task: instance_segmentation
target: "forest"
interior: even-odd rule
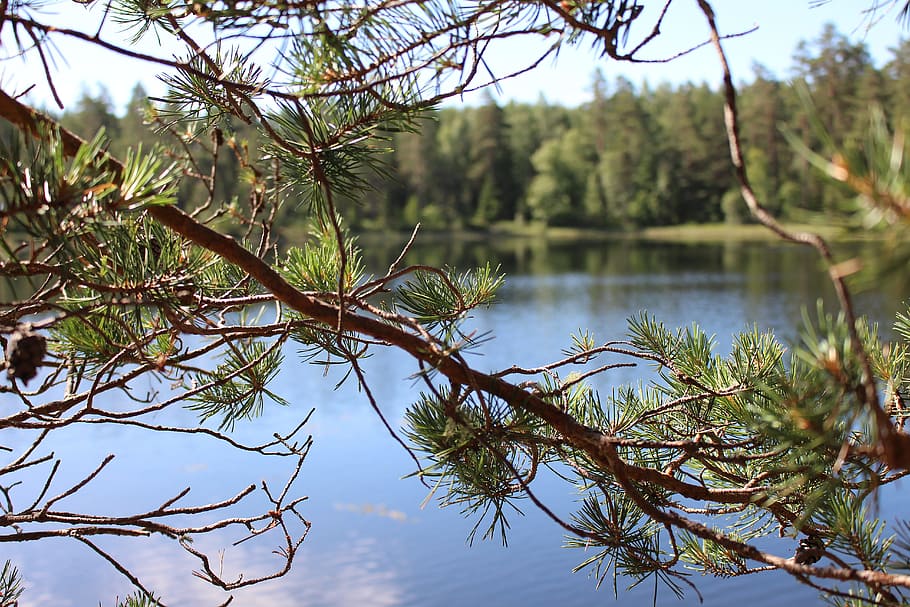
[[[361,176],[371,187],[344,208],[348,225],[359,231],[409,229],[419,222],[425,230],[486,229],[499,225],[583,226],[611,230],[690,223],[748,222],[724,142],[723,93],[707,84],[638,86],[623,77],[608,81],[597,71],[590,82],[590,101],[576,108],[553,106],[542,99],[534,104],[498,104],[489,93],[477,107],[445,107],[428,110],[419,132],[389,132],[383,143],[388,149],[378,165]],[[875,65],[864,43],[852,42],[829,23],[815,40],[801,42],[794,52],[790,80],[781,81],[757,64],[750,79],[740,85],[740,102],[746,158],[753,187],[771,211],[787,221],[808,221],[822,213],[828,222],[849,213],[850,201],[842,185],[815,169],[799,148],[822,149],[825,143],[810,115],[828,127],[834,145],[845,149],[860,146],[873,108],[888,108],[890,122],[898,127],[906,120],[910,85],[910,41],[903,41],[882,66]],[[75,107],[61,115],[61,124],[88,138],[103,126],[117,154],[139,141],[148,147],[180,129],[160,108],[171,102],[164,98],[155,110],[148,104],[146,91],[137,86],[124,116],[118,117],[104,88],[95,96],[86,91]],[[209,181],[188,181],[180,197],[184,201],[200,194],[190,188],[212,187],[220,200],[243,199],[250,180],[243,168],[245,154],[258,146],[255,129],[234,120],[234,132],[212,134],[228,148],[215,156],[217,165],[196,167]],[[283,230],[306,229],[306,211],[287,204],[278,223]]]

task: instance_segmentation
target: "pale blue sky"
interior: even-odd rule
[[[753,33],[725,41],[724,45],[735,81],[752,80],[752,63],[760,63],[781,79],[789,77],[793,53],[800,40],[816,40],[826,22],[833,22],[840,32],[857,42],[865,42],[878,66],[890,57],[888,49],[895,46],[908,32],[896,21],[897,9],[877,15],[876,23],[870,28],[870,15],[862,11],[873,3],[860,0],[836,0],[812,9],[810,0],[714,0],[713,4],[721,34],[732,34],[758,27]],[[561,55],[556,65],[548,65],[545,73],[536,73],[503,85],[503,98],[534,101],[541,91],[548,100],[574,105],[590,98],[591,74],[598,66],[609,80],[622,75],[638,85],[645,81],[652,85],[667,82],[678,84],[689,81],[717,86],[721,80],[720,64],[714,49],[709,46],[667,63],[647,64],[627,64],[599,59],[586,46]],[[642,58],[657,59],[668,57],[707,40],[708,30],[705,18],[694,0],[671,4],[660,39],[653,42]],[[660,7],[656,3],[650,3],[651,14]],[[642,19],[648,16],[647,7]]]
[[[753,62],[761,63],[780,78],[788,77],[794,49],[800,40],[813,40],[818,36],[824,23],[830,21],[853,40],[865,42],[877,63],[882,64],[888,57],[888,48],[894,46],[906,32],[896,21],[896,8],[880,16],[877,24],[869,28],[869,16],[862,12],[872,4],[871,0],[834,0],[817,8],[811,8],[812,0],[715,0],[713,4],[722,33],[733,34],[758,26],[758,30],[746,36],[727,41],[725,45],[736,81],[751,80]],[[543,95],[549,102],[575,106],[589,99],[592,74],[599,67],[609,80],[621,75],[637,84],[669,82],[677,84],[687,81],[717,85],[720,80],[719,62],[712,48],[708,47],[668,63],[636,65],[613,62],[596,57],[587,44],[575,49],[564,49],[556,62],[548,61],[534,72],[502,84],[502,93],[495,96],[502,102],[512,100],[533,102]],[[136,82],[141,82],[151,92],[162,93],[153,68],[100,51],[84,43],[71,42],[61,46],[54,79],[61,97],[66,105],[74,103],[83,88],[95,93],[98,82],[104,82],[117,106],[123,106]],[[668,57],[708,39],[707,26],[694,0],[676,0],[672,5],[660,37],[640,57],[658,59]],[[0,63],[0,76],[5,89],[21,91],[31,84],[36,85],[29,97],[32,103],[52,108],[53,103],[38,62],[15,60]],[[499,49],[489,60],[498,75],[535,52],[532,40],[526,40],[514,46]],[[71,28],[86,22],[84,7],[74,2],[48,3],[58,22]],[[169,52],[148,39],[139,50],[167,57]],[[642,18],[648,20],[662,3],[649,3]],[[466,100],[470,103],[478,98],[469,96]]]

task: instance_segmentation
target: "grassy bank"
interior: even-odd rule
[[[545,238],[549,240],[614,240],[620,238],[662,241],[695,242],[740,241],[771,241],[780,239],[777,235],[761,225],[693,224],[656,227],[625,231],[566,227],[549,227],[537,224],[506,222],[501,222],[485,230],[432,231],[421,230],[420,239],[431,239],[435,237],[463,239],[512,238]],[[787,230],[814,232],[830,240],[841,240],[862,238],[862,234],[851,233],[840,227],[804,224],[785,224]],[[367,233],[362,235],[368,240],[373,234]]]
[[[487,229],[474,229],[434,230],[422,228],[418,236],[419,241],[449,240],[474,241],[492,239],[520,239],[531,238],[558,241],[589,241],[627,239],[679,242],[769,241],[780,240],[777,235],[761,225],[693,224],[656,227],[625,231],[566,227],[549,227],[537,224],[506,222],[501,222]],[[820,235],[829,241],[870,240],[875,238],[874,234],[848,230],[838,226],[803,224],[785,224],[787,230],[812,232]],[[362,244],[387,240],[391,237],[396,240],[407,240],[411,232],[381,230],[358,232],[358,238]],[[302,242],[306,240],[308,231],[304,226],[297,225],[281,230],[285,242]]]
[[[779,236],[763,226],[753,224],[747,225],[705,224],[689,224],[678,226],[667,226],[644,229],[635,234],[644,239],[679,241],[691,241],[706,242],[731,240],[744,241],[763,241],[780,240]],[[863,234],[852,233],[841,227],[820,225],[800,224],[785,224],[784,227],[791,232],[809,232],[817,234],[829,240],[859,239]]]

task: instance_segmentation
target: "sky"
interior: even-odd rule
[[[830,22],[852,41],[865,43],[878,66],[890,57],[889,48],[897,46],[902,36],[909,34],[896,20],[898,9],[893,7],[888,13],[878,12],[870,28],[870,14],[862,12],[873,2],[858,0],[834,0],[820,6],[810,0],[716,0],[712,2],[721,34],[735,34],[758,28],[747,35],[726,40],[724,46],[735,81],[751,81],[754,63],[761,64],[780,79],[789,78],[794,51],[801,40],[812,41],[819,36],[825,23]],[[646,82],[654,86],[667,81],[676,85],[689,82],[719,85],[722,75],[716,52],[710,45],[669,62],[649,64],[627,64],[599,58],[586,47],[563,54],[556,65],[547,65],[545,74],[536,73],[503,85],[504,98],[533,102],[542,93],[549,101],[575,105],[590,98],[592,75],[595,69],[600,69],[609,81],[621,75],[637,85]],[[705,18],[693,0],[672,3],[660,36],[641,57],[651,59],[664,59],[708,40],[709,32]],[[641,18],[647,19],[659,6],[652,2]]]
[[[831,22],[853,41],[865,43],[878,66],[889,58],[889,50],[908,32],[896,20],[897,7],[873,16],[863,12],[874,3],[870,0],[832,0],[814,8],[818,0],[715,0],[713,4],[721,34],[737,34],[757,27],[756,31],[724,42],[735,81],[751,81],[754,63],[761,64],[782,80],[789,77],[793,53],[800,40],[816,40],[826,22]],[[542,97],[551,103],[574,106],[589,100],[594,71],[598,69],[610,80],[622,75],[637,85],[694,82],[718,86],[722,75],[714,49],[706,47],[669,62],[646,64],[621,63],[598,57],[587,45],[576,48],[563,49],[556,61],[547,61],[532,73],[503,83],[493,96],[500,102],[535,102]],[[58,42],[58,53],[51,57],[55,65],[53,78],[63,104],[72,107],[84,90],[96,95],[102,82],[119,112],[125,105],[135,84],[140,83],[151,93],[160,94],[164,89],[155,76],[157,70],[77,41]],[[660,61],[708,40],[708,28],[694,0],[676,0],[670,7],[659,38],[640,57]],[[8,91],[21,91],[35,84],[27,99],[40,107],[51,108],[55,105],[36,56],[27,62],[19,58],[0,62],[0,84]],[[68,27],[90,27],[89,9],[77,2],[47,2],[42,15]],[[494,73],[500,74],[541,49],[528,40],[498,49],[489,59]],[[137,50],[169,58],[170,52],[150,38],[137,46]],[[641,19],[652,22],[663,2],[648,2]],[[479,93],[464,97],[467,104],[480,101]]]

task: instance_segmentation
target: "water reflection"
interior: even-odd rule
[[[563,531],[526,503],[526,518],[514,517],[509,549],[489,542],[469,547],[464,543],[471,526],[455,509],[419,508],[428,490],[413,479],[401,480],[415,465],[393,441],[353,384],[332,390],[341,374],[301,363],[292,344],[275,388],[292,406],[269,408],[258,422],[237,426],[238,439],[251,442],[291,428],[314,406],[318,410],[305,431],[314,434],[314,446],[304,466],[297,490],[310,496],[299,509],[314,525],[290,576],[236,593],[235,606],[458,606],[466,604],[531,607],[613,604],[611,581],[597,592],[592,581],[570,570],[588,555],[560,548]],[[510,276],[494,307],[474,313],[472,328],[495,336],[471,362],[483,369],[501,369],[515,364],[536,366],[556,358],[578,328],[590,328],[601,341],[624,337],[627,318],[646,309],[673,328],[698,321],[726,351],[732,334],[753,324],[793,340],[801,307],[834,297],[812,251],[782,244],[666,244],[623,241],[580,244],[506,240],[415,245],[407,262],[465,267],[493,260]],[[61,484],[80,477],[108,452],[119,454],[114,466],[98,480],[93,502],[66,501],[66,506],[117,512],[152,506],[190,484],[190,501],[226,497],[245,485],[263,480],[279,486],[288,475],[288,463],[235,452],[212,440],[165,435],[145,444],[129,428],[82,427],[61,432],[54,445],[72,466],[61,470]],[[115,572],[81,546],[63,541],[13,547],[3,555],[17,559],[29,585],[21,605],[33,607],[95,604],[128,594],[130,588]],[[194,562],[165,541],[106,542],[172,605],[218,604],[225,597],[191,575]],[[730,596],[755,606],[817,601],[815,592],[777,574],[733,580],[696,579],[709,607],[729,604]],[[363,365],[377,398],[393,425],[399,424],[405,407],[415,399],[420,386],[408,378],[418,368],[397,352],[379,351]],[[232,548],[235,538],[202,538],[200,546],[225,552],[225,570],[253,575],[275,565],[278,540],[265,536]],[[857,298],[860,309],[887,321],[908,287],[896,281]],[[560,483],[545,481],[537,490],[563,516],[569,515],[577,498]],[[626,594],[627,580],[618,580],[621,605],[651,605],[653,587],[648,584]],[[642,370],[619,369],[598,380],[601,389],[640,378]],[[399,251],[390,245],[368,261],[374,272],[383,272]],[[669,592],[660,593],[658,605],[679,605]],[[691,593],[684,604],[696,602]]]

